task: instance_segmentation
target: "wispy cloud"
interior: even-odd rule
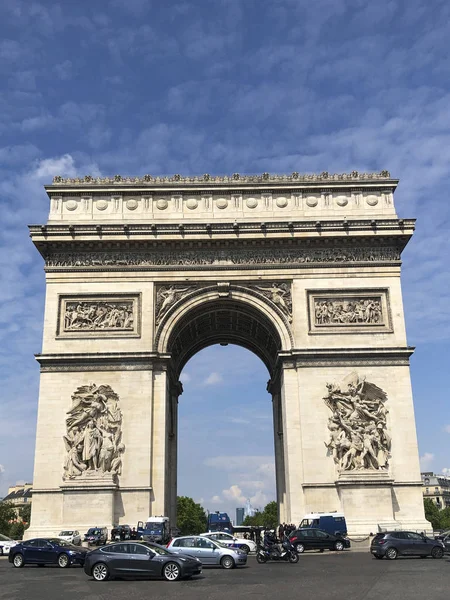
[[[421,457],[420,455],[420,465],[422,470],[427,470],[431,468],[435,458],[434,454],[429,452],[425,452]]]

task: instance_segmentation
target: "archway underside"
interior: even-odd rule
[[[240,302],[228,299],[224,299],[205,303],[191,310],[181,318],[175,327],[169,339],[168,352],[172,355],[178,376],[189,359],[202,349],[213,344],[235,344],[246,348],[254,353],[263,361],[272,376],[278,354],[281,349],[281,340],[273,324],[260,311]]]

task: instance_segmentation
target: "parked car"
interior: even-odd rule
[[[351,544],[349,539],[341,535],[335,535],[316,528],[302,528],[294,531],[289,535],[289,539],[296,549],[298,553],[302,553],[307,550],[320,549],[318,550],[324,551],[325,549],[339,551],[350,548]]]
[[[92,527],[87,532],[84,537],[84,541],[88,543],[88,545],[98,545],[98,546],[106,544],[108,537],[108,531],[106,527]]]
[[[442,558],[444,554],[444,542],[440,540],[436,540],[415,532],[401,531],[392,531],[388,532],[377,533],[372,540],[370,550],[374,557],[378,559],[385,557],[391,560],[395,559],[399,556],[419,556],[424,557],[431,556],[434,558]]]
[[[138,541],[130,541],[110,544],[89,552],[84,563],[84,570],[87,575],[91,576],[97,581],[103,581],[115,577],[162,577],[168,581],[173,581],[184,578],[189,578],[202,572],[202,566],[200,560],[188,555],[174,553],[160,545]]]
[[[436,540],[441,541],[443,542],[445,550],[444,549],[445,553],[450,553],[450,532],[448,531],[447,531],[435,537]],[[0,543],[1,545],[1,540]]]
[[[72,544],[77,545],[81,545],[81,536],[77,530],[62,530],[59,534],[57,538],[62,539]]]
[[[0,534],[0,556],[2,556],[9,553],[11,548],[18,544],[19,542],[8,537],[2,534]]]
[[[27,564],[57,564],[60,568],[65,568],[75,564],[83,565],[88,549],[79,547],[57,538],[39,538],[25,541],[19,543],[10,550],[9,556],[9,560],[16,568],[20,568]]]
[[[131,529],[129,525],[118,525],[111,530],[111,541],[119,541],[130,540],[132,536],[131,533]]]
[[[247,562],[247,555],[244,551],[226,546],[215,540],[208,539],[202,536],[185,536],[173,539],[169,542],[168,547],[171,551],[190,555],[200,559],[202,565],[219,565],[226,569],[231,569],[237,566],[244,566]]]
[[[218,541],[224,545],[242,550],[248,554],[250,552],[256,552],[257,544],[253,541],[235,537],[233,535],[223,532],[219,532],[215,533],[209,533],[199,534],[203,537],[217,541]]]

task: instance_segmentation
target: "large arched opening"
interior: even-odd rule
[[[238,289],[219,291],[215,289],[203,289],[202,294],[193,294],[176,302],[161,321],[157,339],[159,353],[170,355],[170,366],[167,380],[169,436],[167,443],[167,453],[166,464],[168,465],[165,492],[171,517],[175,519],[176,509],[178,458],[178,399],[183,390],[180,378],[183,369],[190,359],[206,348],[216,345],[234,345],[246,349],[258,357],[266,367],[269,377],[267,390],[272,397],[272,416],[274,441],[276,492],[280,513],[280,517],[284,516],[284,505],[286,494],[283,443],[283,418],[281,404],[281,384],[280,354],[291,349],[291,338],[288,324],[280,311],[268,304],[266,299],[257,294],[250,294],[246,291]]]

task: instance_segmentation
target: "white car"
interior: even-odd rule
[[[81,536],[77,530],[64,530],[59,533],[58,538],[66,541],[75,545],[81,545]]]
[[[10,549],[19,543],[18,541],[13,540],[8,537],[1,534],[0,535],[0,556],[4,555],[9,554]]]
[[[233,535],[223,532],[211,532],[207,533],[201,534],[202,537],[206,537],[213,540],[218,541],[226,546],[230,546],[237,547],[242,550],[244,550],[247,554],[250,552],[256,552],[257,546],[255,542],[251,540],[247,539],[234,537]]]

